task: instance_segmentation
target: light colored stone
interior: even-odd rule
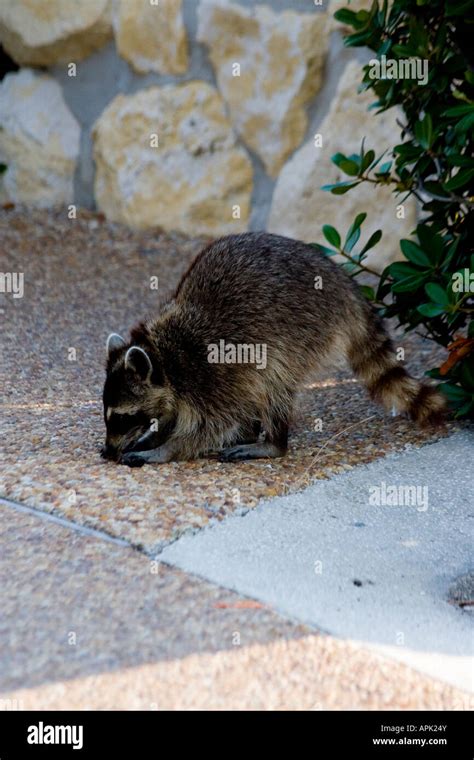
[[[268,173],[274,178],[288,157],[304,137],[307,126],[305,106],[321,87],[322,71],[329,41],[328,28],[330,21],[328,14],[319,12],[303,14],[290,11],[278,13],[265,6],[248,9],[225,0],[201,0],[198,12],[198,40],[206,44],[215,70],[219,88],[229,108],[233,125],[246,144],[261,158]],[[240,65],[240,76],[235,76],[235,64]]]
[[[73,179],[80,146],[80,126],[65,104],[60,86],[48,75],[39,74],[29,69],[23,69],[18,72],[7,74],[0,86],[0,161],[6,164],[8,168],[0,181],[0,200],[20,202],[41,207],[73,202]]]
[[[348,155],[359,152],[364,136],[366,149],[374,149],[377,156],[385,150],[390,149],[399,141],[400,129],[396,123],[396,111],[392,110],[381,114],[366,110],[375,99],[372,92],[356,93],[362,77],[361,66],[356,62],[350,62],[344,71],[328,114],[316,132],[322,135],[323,147],[316,147],[313,138],[296,152],[280,173],[274,192],[268,223],[269,231],[313,242],[324,242],[322,226],[328,223],[345,235],[356,214],[366,211],[368,215],[362,229],[361,241],[365,242],[376,229],[382,229],[383,237],[380,243],[368,253],[366,263],[380,270],[393,260],[401,258],[399,239],[409,236],[416,224],[416,204],[411,198],[403,202],[405,219],[398,219],[396,213],[403,197],[394,195],[391,188],[364,183],[339,197],[321,189],[323,185],[351,179],[332,163],[331,158],[337,151]]]
[[[183,74],[188,67],[187,38],[182,15],[182,0],[160,0],[157,5],[153,5],[147,0],[119,0],[114,17],[114,26],[117,48],[120,55],[129,62],[138,73],[155,72],[169,74]]]
[[[119,95],[109,105],[93,127],[94,153],[96,162],[95,197],[100,208],[109,219],[123,222],[135,228],[145,228],[158,225],[167,230],[177,230],[190,234],[224,234],[246,230],[252,187],[252,165],[243,148],[238,146],[225,112],[224,105],[216,90],[207,83],[194,81],[187,84],[148,88],[130,96]],[[234,206],[240,206],[240,219],[233,219]],[[158,136],[159,147],[152,147],[154,134]]]
[[[47,66],[59,63],[78,62],[104,45],[112,35],[110,12],[110,0],[81,0],[77,2],[70,0],[1,0],[0,5],[0,41],[12,59],[22,65]]]

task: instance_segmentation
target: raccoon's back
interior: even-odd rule
[[[175,296],[177,303],[192,305],[202,314],[208,314],[210,326],[226,328],[227,333],[249,339],[262,337],[262,330],[268,336],[272,333],[282,336],[286,331],[298,329],[322,330],[336,319],[350,313],[349,303],[355,297],[352,281],[344,273],[314,247],[299,241],[271,234],[259,232],[228,236],[215,241],[198,255],[178,286]]]

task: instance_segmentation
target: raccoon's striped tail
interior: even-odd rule
[[[393,344],[378,316],[371,310],[367,317],[364,330],[359,332],[356,339],[351,342],[348,358],[355,375],[363,382],[372,398],[388,410],[400,414],[405,413],[421,427],[438,426],[442,425],[445,419],[446,407],[444,398],[436,389],[413,378],[398,361]]]

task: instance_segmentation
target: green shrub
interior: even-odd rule
[[[474,36],[474,0],[395,0],[389,5],[375,1],[369,10],[353,11],[348,8],[337,11],[334,17],[355,29],[345,40],[347,46],[368,46],[376,55],[364,68],[361,90],[372,89],[376,97],[374,105],[378,112],[397,106],[401,109],[400,140],[389,155],[378,156],[363,142],[359,154],[333,156],[332,160],[350,179],[323,188],[337,195],[352,192],[363,182],[391,186],[402,202],[413,194],[420,203],[422,215],[412,239],[401,240],[400,245],[405,260],[390,264],[379,277],[378,288],[363,286],[364,293],[384,317],[396,317],[406,331],[417,330],[448,349],[448,357],[442,366],[430,369],[427,374],[439,380],[441,387],[457,417],[474,416],[474,244],[474,70],[472,64],[472,40]],[[356,250],[366,214],[358,214],[343,242],[335,227],[326,225],[322,231],[331,248],[323,246],[326,255],[342,254],[346,260],[344,266],[353,277],[370,270],[364,262],[367,251],[379,242],[383,234],[378,230],[360,251]],[[374,61],[382,61],[415,59],[427,62],[427,81],[405,78],[374,78]]]

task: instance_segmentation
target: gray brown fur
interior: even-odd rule
[[[174,295],[157,316],[133,329],[129,344],[117,336],[110,341],[104,399],[107,436],[105,455],[130,465],[199,457],[216,450],[224,461],[283,455],[287,448],[288,427],[297,390],[307,378],[346,359],[359,379],[365,384],[371,397],[389,410],[405,413],[422,425],[438,423],[445,407],[442,398],[434,389],[413,379],[398,361],[384,327],[353,281],[340,268],[313,247],[298,241],[265,233],[247,233],[218,239],[199,254],[179,284]],[[259,370],[255,364],[213,364],[208,362],[208,346],[222,339],[228,344],[266,344],[267,368]],[[322,289],[314,288],[316,277],[322,277]],[[158,430],[149,431],[150,420],[157,421]],[[264,432],[264,440],[256,440],[261,426]],[[116,410],[127,413],[128,417],[116,417]]]

